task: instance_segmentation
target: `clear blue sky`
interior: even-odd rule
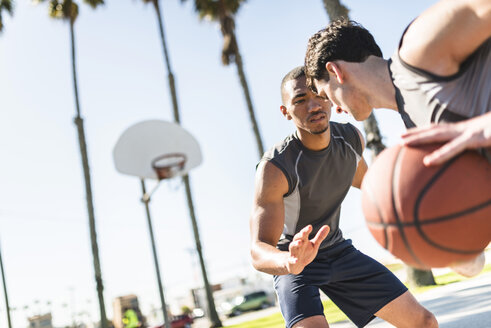
[[[48,18],[46,4],[35,6],[28,1],[18,0],[14,18],[4,15],[5,30],[0,37],[0,237],[11,305],[19,309],[29,304],[31,310],[47,310],[50,301],[56,325],[69,324],[71,307],[63,309],[63,303],[74,304],[76,312],[88,310],[94,319],[98,318],[97,305],[80,158],[73,118],[75,111],[72,86],[68,24]],[[130,125],[146,119],[172,120],[171,105],[154,7],[135,0],[106,0],[106,5],[94,11],[82,3],[75,27],[81,107],[85,122],[93,184],[98,236],[108,316],[112,318],[112,298],[129,293],[138,294],[144,311],[159,303],[150,245],[138,179],[121,175],[114,170],[112,149],[120,134]],[[223,67],[220,62],[221,34],[216,24],[198,19],[190,5],[174,1],[161,1],[171,61],[176,78],[183,125],[200,141],[205,162],[191,174],[195,207],[210,279],[212,283],[249,270],[248,225],[257,153],[235,67]],[[280,115],[279,83],[284,74],[302,63],[308,37],[328,22],[321,0],[300,1],[288,0],[249,0],[236,17],[237,33],[254,104],[266,149],[293,131],[293,125]],[[153,198],[152,210],[161,267],[168,297],[201,283],[192,266],[194,244],[183,188],[174,182],[162,186]],[[387,58],[392,54],[405,26],[430,4],[426,1],[345,0],[352,17],[371,30]],[[377,257],[386,258],[365,227],[360,208],[360,191],[353,190],[344,204],[341,227],[359,248]],[[387,145],[397,143],[404,126],[395,113],[376,114]],[[26,326],[24,311],[13,313],[14,326]],[[6,327],[3,297],[0,302],[0,327]],[[334,115],[334,121],[352,121],[347,115]]]

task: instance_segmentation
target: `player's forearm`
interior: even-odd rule
[[[289,255],[289,252],[281,251],[272,245],[259,241],[257,241],[252,243],[251,251],[252,263],[255,269],[262,272],[274,275],[282,275],[289,274],[287,267],[287,263]]]

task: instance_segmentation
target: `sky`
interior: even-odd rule
[[[46,4],[34,5],[25,0],[17,0],[14,17],[3,14],[5,28],[0,37],[0,241],[5,271],[14,326],[27,326],[25,316],[52,310],[56,327],[70,324],[70,312],[84,312],[95,321],[99,317],[86,210],[85,193],[76,130],[73,121],[75,110],[71,70],[69,25],[49,18]],[[173,117],[156,16],[153,7],[136,0],[106,0],[104,6],[94,10],[82,3],[75,26],[78,80],[81,110],[85,120],[106,311],[112,318],[112,300],[118,296],[135,293],[144,312],[160,303],[145,215],[138,178],[118,174],[114,166],[111,150],[124,130],[135,123],[151,119],[172,121]],[[253,183],[258,154],[235,66],[224,67],[220,60],[222,36],[216,23],[199,20],[190,3],[166,0],[161,3],[171,64],[175,75],[182,124],[200,143],[204,162],[190,173],[194,203],[209,279],[213,284],[250,271],[248,221],[252,203]],[[281,116],[279,86],[282,78],[290,69],[302,64],[308,38],[328,22],[321,0],[248,0],[236,16],[236,32],[264,145],[268,148],[294,131],[293,124]],[[162,276],[168,301],[189,288],[201,285],[184,187],[177,180],[163,183],[152,197],[151,209]],[[391,56],[406,25],[434,1],[344,0],[351,17],[370,30],[387,58]],[[360,190],[351,190],[342,207],[341,230],[358,248],[384,262],[391,258],[374,240],[366,228],[361,209]],[[396,145],[404,127],[396,112],[380,110],[376,114],[386,145]],[[333,113],[333,121],[350,121],[362,130],[362,125],[347,115]],[[4,300],[0,299],[0,327],[6,327]],[[367,150],[364,155],[369,163],[372,154]]]

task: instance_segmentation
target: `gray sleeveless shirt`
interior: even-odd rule
[[[312,224],[313,228],[310,238],[314,237],[321,226],[327,224],[330,228],[330,232],[321,245],[321,249],[344,240],[339,224],[341,204],[350,188],[359,161],[362,155],[362,146],[358,133],[353,125],[330,122],[331,140],[328,147],[319,151],[313,151],[306,148],[299,140],[296,133],[292,134],[265,153],[261,161],[269,161],[282,170],[288,182],[289,188],[288,193],[284,195],[285,218],[283,233],[277,246],[280,250],[286,250],[294,235],[307,225]]]
[[[396,91],[396,99],[398,108],[406,127],[425,126],[435,122],[454,122],[481,115],[491,111],[491,38],[489,38],[471,55],[462,63],[457,73],[451,76],[442,77],[412,66],[401,60],[398,49],[389,61],[389,68]]]

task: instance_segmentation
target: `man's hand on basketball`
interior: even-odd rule
[[[478,117],[457,123],[447,124],[439,124],[421,128],[414,128],[409,130],[402,136],[404,144],[409,145],[416,145],[439,142],[446,142],[443,146],[423,158],[424,164],[428,166],[441,164],[466,149],[471,149],[491,147],[491,113],[489,113]]]
[[[308,225],[295,235],[289,246],[289,256],[287,262],[287,268],[290,274],[298,274],[302,272],[305,266],[312,262],[316,256],[320,245],[327,236],[330,229],[327,225],[324,225],[311,240],[308,239],[309,235],[312,231],[312,226]]]

